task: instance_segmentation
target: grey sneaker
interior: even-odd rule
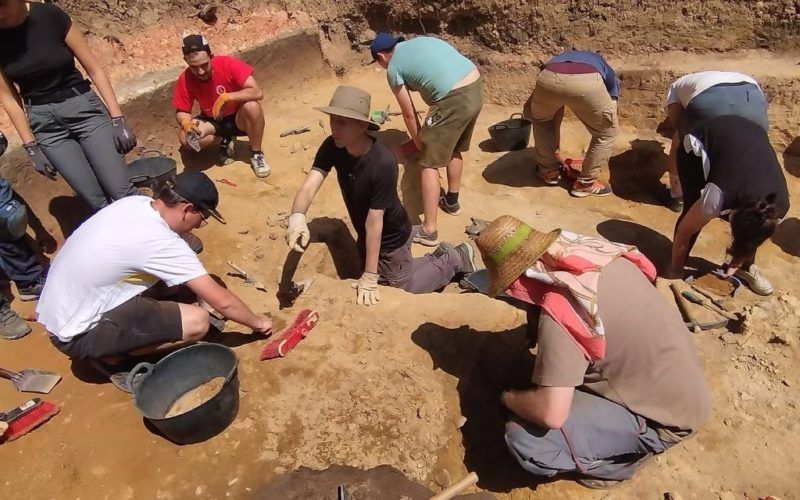
[[[435,247],[439,245],[438,235],[438,231],[434,231],[433,233],[427,233],[423,230],[422,225],[416,225],[412,227],[413,242],[426,246],[431,247]]]
[[[759,295],[766,296],[773,293],[773,287],[757,266],[753,264],[748,270],[741,269],[737,270],[734,276],[746,282],[749,288],[755,293]]]
[[[442,241],[432,253],[435,257],[439,257],[446,254],[450,253],[456,249],[452,244],[448,243],[450,242]]]
[[[0,307],[0,337],[9,340],[13,340],[21,338],[31,332],[31,329],[27,322],[14,312],[7,303]]]
[[[581,198],[593,196],[598,197],[603,197],[611,195],[612,191],[610,187],[602,183],[596,179],[588,182],[579,179],[575,181],[570,191],[570,194],[575,197]]]
[[[457,201],[453,204],[448,203],[444,189],[440,189],[439,207],[447,214],[455,216],[460,214],[461,210],[460,203]]]
[[[460,270],[461,273],[470,274],[476,271],[476,267],[474,261],[474,252],[473,248],[469,242],[463,242],[455,247],[456,250],[461,258],[462,262],[462,266]]]
[[[252,169],[255,175],[259,178],[264,178],[268,177],[271,173],[271,169],[269,165],[265,162],[265,158],[263,153],[259,152],[253,154],[250,161]]]

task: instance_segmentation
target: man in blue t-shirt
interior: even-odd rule
[[[312,169],[295,196],[286,234],[286,242],[294,251],[303,252],[310,241],[310,232],[305,215],[328,174],[335,169],[342,196],[357,237],[358,251],[364,261],[362,277],[353,285],[357,290],[357,304],[376,305],[380,299],[377,281],[414,293],[429,293],[440,289],[452,281],[457,273],[469,273],[475,271],[473,249],[467,241],[455,247],[443,242],[434,253],[414,259],[411,253],[412,235],[411,225],[397,193],[398,165],[390,149],[367,134],[367,130],[377,130],[378,126],[369,119],[371,96],[363,90],[347,86],[338,86],[328,107],[315,108],[330,116],[331,136],[324,141],[317,152]]]
[[[422,225],[414,227],[414,242],[429,246],[438,246],[437,215],[438,207],[450,215],[460,214],[459,194],[463,164],[462,153],[469,150],[472,133],[483,104],[481,75],[476,66],[445,41],[431,37],[418,37],[407,41],[402,37],[393,37],[386,33],[379,33],[371,44],[372,59],[387,70],[387,79],[401,109],[404,121],[415,149],[420,152],[422,204],[425,218]],[[410,91],[417,91],[430,107],[422,126],[418,123],[415,108],[410,96]],[[441,190],[438,168],[447,169],[448,191]]]
[[[561,178],[560,161],[557,155],[560,139],[559,129],[565,106],[569,108],[586,127],[591,134],[592,138],[581,168],[569,164],[565,170],[569,176],[575,179],[570,191],[574,197],[609,196],[612,192],[609,186],[600,182],[598,178],[604,166],[608,163],[618,131],[617,102],[619,95],[619,85],[614,71],[599,54],[587,51],[567,51],[550,59],[539,74],[535,87],[526,107],[526,116],[532,119],[537,162],[536,173],[546,185],[558,185]]]

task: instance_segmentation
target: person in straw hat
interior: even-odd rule
[[[347,210],[357,235],[358,251],[364,260],[362,277],[353,285],[357,290],[357,304],[374,305],[380,300],[378,281],[414,293],[429,293],[443,288],[459,273],[474,272],[473,248],[466,242],[456,246],[443,244],[433,253],[414,259],[411,253],[412,237],[410,221],[397,195],[398,165],[392,151],[366,132],[380,129],[369,117],[371,96],[366,92],[351,86],[338,86],[328,107],[315,108],[330,116],[331,136],[324,141],[318,150],[311,170],[295,196],[286,234],[286,242],[294,251],[303,252],[311,239],[306,214],[315,196],[332,168],[336,168],[337,178]]]
[[[540,308],[537,337],[538,349],[530,388],[503,391],[501,401],[513,414],[507,424],[505,439],[512,454],[526,470],[538,476],[550,477],[566,473],[578,474],[581,485],[605,489],[631,477],[644,460],[660,453],[694,433],[709,414],[709,395],[691,338],[677,312],[651,284],[656,275],[654,265],[636,248],[558,229],[544,234],[512,216],[502,216],[491,223],[475,241],[488,271],[490,296],[504,294]]]

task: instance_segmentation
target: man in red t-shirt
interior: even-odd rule
[[[189,35],[183,39],[183,55],[189,67],[179,77],[175,86],[172,104],[176,111],[176,120],[181,127],[180,142],[185,147],[199,150],[210,145],[219,137],[222,160],[225,165],[231,161],[230,142],[235,137],[247,135],[250,142],[252,169],[257,177],[267,177],[271,171],[261,150],[265,119],[259,101],[263,100],[263,94],[253,75],[253,68],[239,59],[229,56],[213,56],[206,38],[201,35]],[[192,118],[191,111],[195,101],[199,104],[200,114]]]

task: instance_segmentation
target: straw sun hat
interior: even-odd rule
[[[560,228],[547,233],[539,232],[515,217],[504,215],[491,222],[475,241],[488,272],[489,290],[489,296],[493,297],[506,290],[511,284],[540,258],[561,233]]]

